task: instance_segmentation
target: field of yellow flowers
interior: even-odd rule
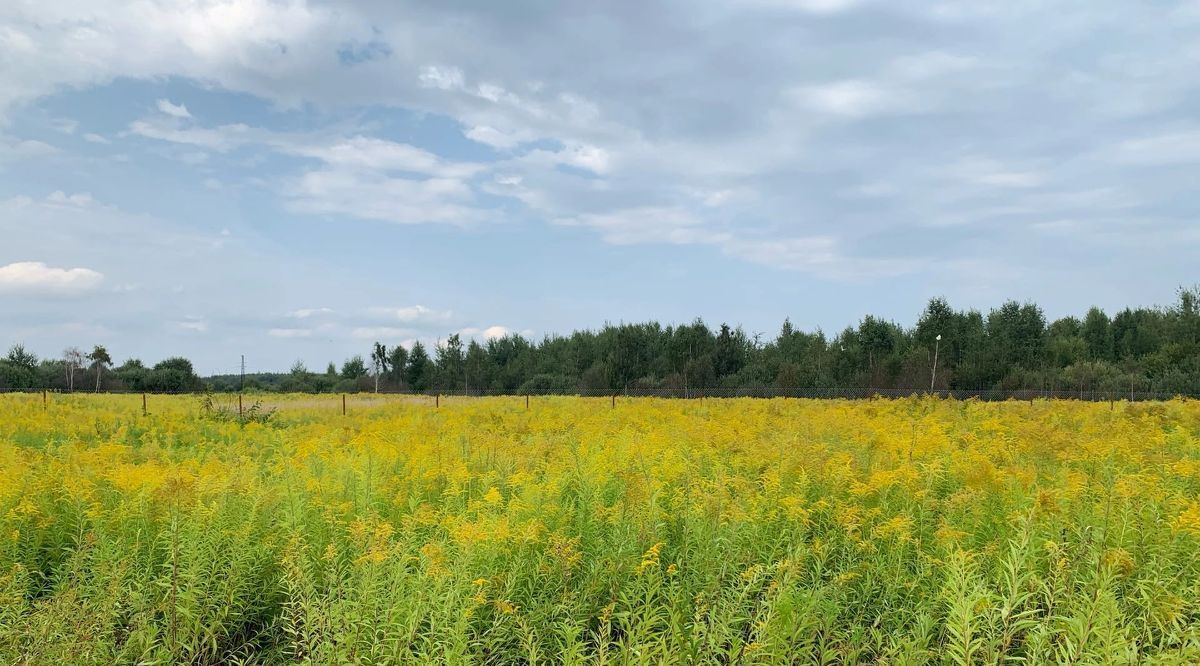
[[[342,409],[301,396],[277,399],[279,412],[244,422],[231,411],[204,409],[198,398],[152,396],[147,415],[138,396],[27,396],[0,396],[0,664],[228,663],[559,663],[1200,664],[1200,403],[963,402],[925,398],[868,401],[619,399],[549,398],[479,398],[426,402],[387,400]]]

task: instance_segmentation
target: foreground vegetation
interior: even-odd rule
[[[44,410],[40,396],[0,396],[0,664],[206,663],[885,663],[889,664],[1118,663],[1186,664],[1200,661],[1200,406],[1186,401],[1153,404],[1046,402],[716,400],[692,401],[535,398],[528,409],[516,398],[443,400],[440,407],[394,398],[342,414],[297,395],[248,416],[188,397],[155,397],[146,416],[136,396],[53,396]]]

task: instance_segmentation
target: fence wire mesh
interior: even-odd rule
[[[611,397],[685,399],[721,398],[776,398],[861,400],[883,398],[906,398],[914,396],[931,396],[946,399],[995,401],[1049,399],[1102,402],[1124,400],[1135,402],[1168,400],[1175,398],[1197,399],[1198,395],[1141,390],[1041,389],[949,389],[846,387],[833,388],[725,387],[693,388],[631,388],[620,389],[527,390],[445,389],[422,391],[383,389],[376,391],[345,392],[350,395],[449,397],[540,396]],[[93,395],[98,394],[203,395],[207,391],[192,391],[78,390],[71,392],[55,389],[31,388],[2,388],[0,393]],[[322,396],[338,397],[343,392],[307,393],[315,398]],[[285,394],[270,392],[245,392],[259,397]],[[217,395],[227,394],[234,395],[238,392],[216,392]]]

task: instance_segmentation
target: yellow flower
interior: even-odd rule
[[[650,547],[643,555],[639,566],[637,572],[640,575],[652,568],[659,566],[659,560],[660,552],[664,544],[659,542]]]
[[[495,486],[491,486],[482,499],[490,505],[497,505],[503,501],[503,497],[499,490]]]
[[[1179,531],[1192,534],[1194,536],[1200,537],[1200,502],[1191,502],[1172,522],[1173,527]]]

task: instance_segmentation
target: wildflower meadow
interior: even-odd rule
[[[930,398],[854,401],[727,399],[688,400],[545,397],[524,398],[386,399],[352,404],[346,416],[330,397],[286,396],[244,415],[188,396],[152,396],[145,414],[139,395],[0,395],[0,664],[460,664],[927,664],[1200,664],[1200,402],[953,401]]]

